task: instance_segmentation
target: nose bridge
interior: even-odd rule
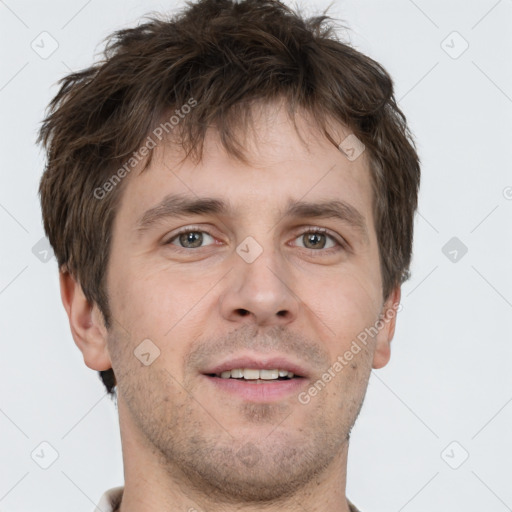
[[[298,303],[289,283],[289,272],[286,267],[284,256],[275,246],[272,236],[262,230],[257,240],[255,236],[247,236],[237,247],[233,259],[232,271],[228,274],[229,280],[223,293],[221,304],[223,316],[232,321],[239,321],[243,318],[245,322],[254,322],[261,324],[287,323],[297,316]]]

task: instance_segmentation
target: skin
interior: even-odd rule
[[[168,145],[157,149],[152,164],[145,172],[128,176],[114,225],[107,284],[114,325],[107,331],[97,306],[88,303],[78,283],[68,274],[61,274],[61,292],[74,339],[90,369],[99,370],[114,369],[118,385],[118,402],[125,473],[122,512],[161,510],[186,511],[349,511],[345,493],[349,435],[364,400],[371,368],[382,368],[389,360],[396,319],[392,317],[308,404],[300,403],[295,393],[274,403],[253,403],[218,391],[200,371],[235,354],[283,354],[305,366],[311,377],[302,388],[307,391],[366,328],[374,325],[381,315],[400,302],[399,286],[384,300],[372,206],[370,175],[366,152],[352,162],[316,130],[305,114],[296,117],[304,145],[284,111],[263,105],[245,143],[251,165],[243,165],[226,154],[214,130],[208,131],[203,160],[198,166],[188,160],[177,166],[180,155]],[[167,219],[139,237],[135,225],[144,212],[175,191],[195,197],[215,197],[231,201],[237,216],[199,215]],[[342,198],[364,215],[368,235],[367,241],[345,221],[331,218],[281,218],[278,213],[289,198],[313,201]],[[250,264],[240,257],[235,248],[249,235],[264,249],[261,255]],[[133,355],[137,345],[149,337],[161,354],[147,367]],[[172,235],[185,225],[204,234],[199,249]],[[321,235],[317,247],[307,243],[311,226],[329,229],[328,237]],[[340,141],[351,132],[334,124],[335,139]],[[329,253],[336,239],[345,240],[346,246]]]

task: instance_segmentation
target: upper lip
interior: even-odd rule
[[[264,369],[268,370],[275,369],[285,370],[294,373],[295,376],[304,377],[308,377],[308,371],[301,365],[291,361],[288,357],[276,355],[271,357],[267,356],[243,356],[231,357],[220,363],[208,368],[201,373],[206,374],[219,374],[225,371],[236,369]]]

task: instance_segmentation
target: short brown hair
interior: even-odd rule
[[[132,156],[166,113],[193,100],[197,103],[180,122],[176,129],[187,156],[201,160],[206,129],[214,125],[227,152],[242,161],[246,161],[238,136],[248,126],[251,103],[285,99],[292,120],[298,107],[311,114],[328,139],[337,145],[327,130],[329,118],[342,123],[365,145],[369,159],[373,193],[373,210],[379,246],[384,299],[388,297],[393,288],[408,279],[412,253],[413,225],[420,180],[420,162],[404,115],[395,102],[392,79],[381,65],[340,40],[332,18],[325,15],[307,18],[276,0],[198,0],[172,16],[152,16],[136,27],[114,32],[107,40],[102,60],[88,68],[68,75],[59,81],[60,89],[49,105],[38,139],[47,151],[47,164],[39,187],[45,231],[54,250],[61,272],[70,272],[80,284],[87,299],[98,306],[108,327],[112,325],[105,280],[113,222],[123,187],[116,183],[99,199],[97,193]],[[114,395],[115,377],[112,369],[99,373],[108,391]],[[152,160],[150,151],[143,168]]]

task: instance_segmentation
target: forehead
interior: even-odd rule
[[[131,226],[138,229],[151,223],[151,219],[166,209],[170,214],[202,212],[241,216],[244,211],[260,217],[262,212],[314,214],[314,205],[321,202],[334,214],[343,214],[361,228],[372,223],[371,213],[372,191],[368,159],[364,151],[358,158],[351,160],[325,137],[318,130],[306,116],[296,115],[297,130],[283,109],[276,110],[270,106],[262,106],[253,117],[253,125],[240,137],[248,163],[240,162],[226,151],[218,131],[210,128],[205,137],[201,162],[184,159],[178,145],[171,142],[156,146],[151,164],[142,172],[136,172],[129,176],[123,195],[122,205],[118,212],[130,219]],[[352,136],[349,130],[341,125],[333,125],[332,138],[340,142]]]

